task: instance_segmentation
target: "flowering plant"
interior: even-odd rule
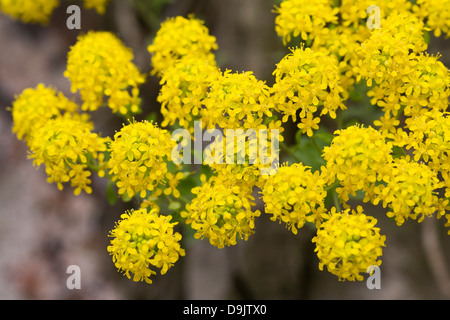
[[[450,227],[450,118],[449,114],[450,74],[439,58],[427,53],[427,33],[450,36],[448,1],[418,1],[414,5],[406,0],[379,0],[380,28],[367,28],[369,1],[352,0],[334,1],[283,0],[275,9],[275,29],[290,51],[274,66],[272,86],[258,79],[249,71],[222,70],[215,59],[216,39],[201,20],[194,16],[169,18],[163,22],[148,48],[152,67],[151,75],[159,78],[161,87],[157,100],[161,105],[162,124],[149,120],[136,121],[133,117],[141,111],[140,86],[146,78],[133,63],[133,54],[114,33],[93,31],[80,36],[68,53],[65,75],[70,81],[73,93],[79,92],[83,103],[77,104],[54,88],[41,84],[23,91],[12,104],[13,132],[26,143],[35,165],[44,165],[49,181],[61,189],[69,182],[75,194],[92,192],[90,175],[94,172],[108,180],[108,201],[137,199],[139,206],[124,213],[110,234],[111,242],[107,248],[117,268],[129,278],[150,283],[157,267],[163,275],[183,255],[182,236],[207,240],[218,249],[248,240],[255,231],[255,220],[267,213],[295,234],[308,226],[317,232],[314,238],[320,271],[325,267],[340,280],[361,281],[369,266],[379,266],[386,239],[365,203],[382,206],[387,216],[400,226],[407,220],[442,219]],[[26,22],[44,22],[58,1],[28,1],[26,7],[13,1],[0,0],[2,11]],[[127,119],[111,138],[97,132],[89,113],[103,107]],[[372,123],[344,123],[349,104],[357,104],[365,95],[380,114]],[[296,144],[290,147],[284,140],[289,122],[296,124]],[[192,159],[189,148],[206,137],[215,138],[207,149],[196,149]],[[102,13],[107,1],[86,1],[85,5]],[[360,199],[362,204],[352,208],[353,199]],[[40,16],[30,16],[27,11],[39,12]],[[279,150],[285,160],[279,161]],[[180,224],[186,227],[175,231]]]

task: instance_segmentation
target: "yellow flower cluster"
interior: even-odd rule
[[[242,239],[247,240],[250,235],[254,233],[254,219],[260,215],[260,210],[252,210],[254,200],[250,189],[229,182],[227,176],[217,175],[219,176],[213,176],[206,182],[206,177],[202,177],[202,185],[191,190],[194,196],[192,202],[186,205],[186,210],[181,212],[181,216],[186,219],[186,223],[191,225],[196,232],[194,238],[208,238],[211,245],[221,248],[232,245],[236,245],[238,239]]]
[[[330,214],[330,219],[323,223],[317,231],[317,235],[312,240],[316,245],[315,251],[319,259],[319,269],[323,271],[324,265],[329,272],[339,277],[339,280],[362,281],[363,277],[360,273],[366,273],[368,267],[373,265],[380,266],[382,261],[377,259],[382,255],[382,247],[385,246],[385,236],[380,234],[380,229],[375,227],[377,220],[373,217],[364,214],[361,206],[358,206],[357,211],[348,209],[342,212],[336,212],[334,206]]]
[[[158,185],[165,182],[165,177],[168,171],[166,162],[171,161],[171,151],[175,146],[175,142],[171,140],[171,136],[167,131],[160,128],[157,125],[147,121],[141,122],[133,122],[123,126],[121,130],[116,133],[108,148],[110,154],[110,158],[107,163],[107,168],[118,188],[119,195],[126,194],[131,197],[138,193],[143,199],[147,196],[147,192],[158,192],[156,189]]]
[[[212,51],[217,49],[216,37],[209,35],[209,30],[204,25],[203,21],[191,15],[187,18],[180,16],[168,19],[162,23],[152,44],[148,46],[148,50],[152,55],[151,61],[153,68],[151,73],[161,76],[165,70],[174,65],[176,61],[186,56],[193,55],[200,57],[205,60],[210,64],[215,65],[215,58]]]
[[[437,211],[440,206],[438,197],[436,191],[444,185],[439,180],[435,171],[423,163],[412,162],[405,158],[400,159],[395,159],[390,165],[390,174],[383,179],[386,184],[381,184],[374,188],[374,198],[373,203],[376,204],[382,200],[384,207],[388,206],[390,210],[387,215],[394,218],[398,225],[402,225],[406,219],[411,218],[415,220],[419,217],[419,222],[423,221],[425,216],[430,216]]]
[[[430,29],[434,31],[434,35],[437,37],[441,37],[441,34],[445,34],[446,38],[450,37],[450,1],[446,0],[417,0],[416,4],[413,8],[414,13],[422,20],[426,20],[426,24]]]
[[[60,4],[60,0],[32,0],[34,1],[26,0],[0,0],[0,10],[14,19],[22,21],[23,23],[40,24],[44,25],[48,24],[53,12]],[[83,0],[83,4],[86,9],[94,8],[98,14],[104,14],[109,0]]]
[[[145,78],[139,71],[137,67],[132,63],[133,55],[132,51],[123,45],[121,41],[111,32],[92,31],[79,37],[76,44],[72,46],[68,55],[67,68],[64,74],[71,82],[71,89],[74,93],[79,90],[83,101],[82,110],[94,111],[104,104],[105,97],[107,97],[107,105],[111,108],[114,113],[119,113],[125,115],[132,113],[136,113],[140,111],[139,85],[143,83]]]
[[[262,192],[262,199],[266,205],[265,212],[273,215],[270,220],[284,222],[287,226],[295,234],[307,222],[312,223],[319,227],[323,221],[328,219],[328,215],[324,203],[327,192],[325,191],[326,181],[317,171],[313,173],[309,168],[300,163],[289,165],[285,165],[280,167],[277,173],[268,177],[264,185]]]
[[[188,129],[192,131],[194,126],[193,122],[199,119],[203,102],[208,92],[210,84],[214,82],[219,76],[220,71],[214,62],[197,55],[188,55],[174,62],[172,67],[165,69],[162,77],[160,83],[162,85],[157,99],[161,104],[161,113],[164,119],[161,126],[173,125],[178,122],[181,127]]]
[[[67,98],[61,93],[50,87],[40,84],[35,88],[26,88],[13,102],[11,110],[14,124],[13,130],[19,138],[25,141],[30,151],[30,158],[34,159],[34,165],[39,166],[44,164],[49,183],[56,183],[59,189],[63,190],[63,183],[70,182],[76,196],[84,190],[88,193],[92,193],[89,167],[92,160],[97,161],[99,169],[103,163],[107,139],[92,131],[93,125],[87,114],[79,114],[77,104]]]
[[[29,146],[31,154],[30,158],[34,159],[34,164],[38,166],[44,163],[48,177],[47,180],[50,183],[55,182],[60,190],[64,189],[62,183],[71,182],[71,186],[75,188],[74,194],[79,195],[83,189],[87,193],[92,193],[90,177],[91,173],[88,169],[90,158],[99,159],[102,163],[104,155],[102,152],[106,150],[106,140],[102,138],[96,133],[90,132],[93,128],[93,124],[87,120],[86,115],[68,114],[67,115],[48,120],[43,126],[34,131],[34,136]]]
[[[221,135],[217,136],[205,151],[205,156],[203,163],[212,168],[214,173],[222,176],[233,182],[251,190],[255,186],[260,188],[264,185],[266,177],[276,172],[279,165],[279,157],[275,144],[278,138],[281,142],[283,137],[272,136],[271,130],[279,130],[276,126],[280,126],[280,121],[270,123],[269,129],[256,130],[250,129],[245,131],[241,128],[228,132],[228,129]],[[282,133],[282,127],[278,132]]]
[[[231,129],[239,128],[246,129],[250,128],[255,129],[260,128],[265,116],[271,117],[274,105],[271,100],[270,89],[264,82],[257,79],[252,72],[247,72],[239,73],[226,70],[223,74],[215,79],[211,84],[208,94],[203,101],[205,109],[202,112],[202,120],[207,128],[213,128],[217,125],[222,128]]]
[[[83,4],[86,9],[95,9],[98,14],[104,14],[106,10],[106,8],[110,0],[83,0]]]
[[[283,38],[283,43],[286,44],[290,41],[292,36],[295,37],[301,36],[303,40],[313,39],[330,23],[337,23],[339,9],[333,7],[333,0],[320,0],[316,1],[300,0],[281,1],[280,6],[275,8],[275,12],[277,16],[275,20],[275,29],[278,35]]]
[[[370,127],[352,126],[345,129],[336,131],[331,145],[324,148],[323,153],[323,157],[326,162],[323,174],[326,179],[332,183],[337,180],[341,186],[336,190],[344,202],[348,200],[350,195],[355,195],[358,190],[371,194],[377,182],[383,180],[384,176],[390,173],[387,168],[388,164],[392,162],[392,147],[391,143],[387,142],[380,132]]]
[[[340,84],[340,73],[338,67],[338,61],[333,56],[329,56],[325,51],[314,51],[309,48],[297,48],[287,55],[278,63],[274,73],[276,82],[273,86],[275,107],[283,114],[283,123],[290,117],[296,122],[298,111],[301,121],[298,125],[302,132],[312,136],[314,130],[319,128],[320,117],[315,117],[314,113],[321,107],[321,115],[329,114],[332,119],[336,118],[336,111],[339,109],[345,109],[341,94],[344,91]]]
[[[178,232],[174,232],[174,226],[178,223],[170,223],[172,216],[166,216],[160,215],[154,210],[140,209],[130,211],[121,215],[121,219],[110,233],[111,240],[107,250],[111,255],[117,269],[130,279],[133,274],[133,281],[144,281],[148,283],[152,283],[150,277],[157,273],[151,268],[154,267],[160,269],[160,273],[164,274],[178,261],[179,257],[185,255],[185,251],[181,248],[180,243],[182,236]]]
[[[372,30],[366,25],[371,1],[343,0],[283,0],[276,9],[275,29],[285,44],[297,42],[273,68],[274,82],[271,86],[256,78],[251,71],[237,72],[219,69],[213,51],[218,48],[216,41],[202,21],[193,16],[169,18],[163,22],[148,50],[151,55],[152,74],[159,78],[161,88],[157,100],[161,105],[162,127],[151,121],[129,121],[110,140],[93,131],[94,127],[88,115],[79,113],[78,105],[54,89],[42,85],[24,90],[16,99],[11,109],[14,121],[13,132],[26,142],[36,165],[45,164],[49,182],[55,182],[60,189],[69,181],[77,194],[84,190],[91,193],[90,169],[111,180],[124,200],[135,197],[141,202],[140,209],[124,213],[110,235],[112,239],[108,249],[117,268],[129,278],[150,283],[155,267],[166,273],[185,252],[180,246],[181,235],[175,231],[170,215],[161,215],[162,203],[195,231],[195,239],[206,239],[217,248],[235,245],[241,240],[247,240],[254,232],[256,218],[260,216],[254,196],[258,190],[265,212],[297,235],[299,229],[309,224],[316,229],[315,243],[321,271],[325,268],[341,280],[361,281],[369,266],[379,265],[386,238],[376,226],[377,220],[363,212],[363,207],[350,208],[350,197],[362,193],[365,201],[385,208],[388,217],[401,226],[408,219],[420,221],[429,216],[445,217],[450,227],[450,119],[448,111],[450,92],[450,72],[438,58],[428,54],[425,32],[433,29],[436,35],[449,32],[447,0],[442,2],[419,0],[414,6],[408,0],[380,0],[381,28]],[[132,62],[134,54],[111,32],[91,32],[81,35],[68,54],[66,77],[70,80],[73,93],[80,92],[83,111],[94,111],[106,104],[114,113],[127,117],[140,111],[139,85],[146,79]],[[194,167],[170,162],[177,143],[165,126],[181,127],[197,134],[194,122],[200,122],[200,140],[208,136],[215,139],[207,148],[201,150],[205,173],[185,181]],[[371,125],[348,125],[339,120],[333,137],[318,129],[324,115],[335,120],[346,108],[345,102],[361,87],[366,87],[371,104],[380,108],[384,114]],[[305,137],[296,135],[299,151],[282,146],[296,162],[279,166],[278,143],[283,141],[283,124],[291,119]],[[322,164],[314,170],[301,161],[308,151],[302,141],[310,142]],[[33,6],[29,2],[12,15],[23,20],[45,22],[45,18],[32,18],[23,14]],[[103,13],[108,0],[84,0],[84,6]],[[15,2],[0,0],[1,10],[13,9]],[[58,1],[47,3],[46,12],[51,12]],[[192,198],[181,193],[190,185]],[[36,1],[34,6],[44,5]]]
[[[25,141],[29,142],[37,129],[43,125],[49,120],[67,112],[68,113],[74,113],[78,108],[76,103],[68,99],[61,93],[50,87],[47,87],[42,83],[33,88],[28,88],[22,91],[22,93],[16,97],[11,109],[13,121],[13,126],[12,130],[20,140],[24,139]]]
[[[31,23],[48,24],[51,15],[54,9],[59,6],[59,0],[38,0],[34,1],[24,0],[0,0],[0,8],[2,12],[10,16],[15,19],[19,20],[25,23]]]

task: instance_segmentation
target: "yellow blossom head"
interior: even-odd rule
[[[36,23],[44,25],[48,23],[52,13],[55,8],[59,6],[59,0],[36,0],[32,1],[26,0],[0,0],[0,8],[3,13],[7,14],[13,18],[21,21],[25,23]]]
[[[102,162],[104,156],[102,152],[106,151],[106,139],[101,137],[96,133],[92,132],[93,124],[89,122],[86,115],[69,114],[49,120],[43,125],[36,130],[29,146],[30,150],[30,158],[34,159],[34,164],[38,166],[45,165],[45,170],[48,176],[47,181],[50,183],[56,183],[59,189],[63,190],[63,183],[70,182],[72,187],[74,187],[74,194],[79,195],[83,189],[88,193],[92,192],[90,185],[91,181],[90,177],[91,173],[88,168],[88,163],[93,159]]]
[[[129,278],[133,275],[133,281],[144,281],[152,284],[151,275],[156,273],[152,268],[156,268],[160,269],[161,274],[165,274],[178,260],[180,256],[184,256],[185,252],[180,245],[180,241],[182,237],[178,232],[174,232],[174,227],[177,223],[170,223],[171,216],[160,215],[154,210],[140,209],[129,211],[121,215],[121,219],[110,233],[111,241],[107,249],[110,254],[117,269]]]
[[[213,65],[215,58],[212,52],[218,48],[215,37],[209,34],[208,28],[204,26],[204,22],[192,16],[186,17],[178,16],[173,18],[169,18],[162,23],[156,35],[152,44],[148,47],[148,51],[153,55],[151,59],[153,68],[151,73],[161,76],[165,70],[173,65],[176,60],[188,55],[194,55],[198,57],[202,57],[207,60]]]
[[[171,140],[171,136],[167,131],[160,128],[155,124],[147,121],[141,122],[132,122],[125,126],[119,131],[115,135],[109,146],[110,156],[107,166],[112,177],[112,181],[116,182],[119,194],[123,194],[127,193],[130,198],[139,193],[142,198],[147,196],[147,191],[153,192],[157,186],[165,181],[165,176],[168,171],[167,167],[167,163],[171,158],[171,151],[175,146],[175,142]]]
[[[71,82],[71,89],[74,93],[79,90],[83,101],[82,109],[92,111],[96,110],[105,103],[115,113],[125,115],[139,112],[140,106],[139,90],[138,86],[144,82],[145,78],[139,71],[132,61],[133,57],[132,51],[124,45],[113,33],[100,31],[91,31],[78,37],[77,43],[73,46],[68,54],[67,68],[64,74]]]
[[[361,190],[370,193],[377,181],[381,181],[389,171],[387,168],[392,159],[391,151],[392,147],[391,143],[387,142],[381,133],[371,127],[363,127],[355,125],[336,132],[331,145],[324,148],[323,157],[326,162],[325,175],[333,181],[337,179],[342,187],[336,189],[342,200],[347,201],[349,194],[355,195],[356,191]]]
[[[208,128],[215,128],[217,124],[220,128],[227,129],[242,128],[246,129],[251,128],[258,128],[262,123],[265,116],[271,117],[274,105],[271,99],[270,89],[264,82],[257,79],[252,72],[234,73],[227,69],[222,75],[212,82],[208,94],[203,101],[205,107],[201,112],[203,124]]]
[[[43,84],[39,84],[34,88],[28,88],[22,91],[20,95],[18,95],[12,105],[11,109],[13,121],[13,126],[12,131],[17,134],[17,138],[29,141],[34,134],[35,136],[35,131],[49,120],[60,116],[64,113],[74,113],[78,108],[77,104],[69,100],[61,93],[50,87],[48,87]]]
[[[164,118],[162,125],[163,127],[177,123],[182,127],[193,131],[193,121],[199,119],[203,101],[207,94],[212,83],[217,80],[220,74],[219,68],[211,61],[202,56],[192,55],[188,55],[179,59],[170,67],[165,70],[160,82],[162,86],[157,99],[161,104],[161,113]]]
[[[314,51],[309,48],[295,48],[279,62],[274,72],[276,82],[273,86],[275,108],[283,114],[283,122],[287,121],[290,116],[296,122],[298,112],[302,120],[299,126],[303,133],[306,133],[311,136],[313,130],[318,129],[318,123],[321,119],[315,117],[314,113],[321,107],[321,115],[329,114],[332,119],[336,118],[336,111],[339,109],[345,109],[341,95],[344,91],[340,83],[340,73],[336,57],[330,55],[325,51]]]
[[[443,33],[446,37],[446,38],[450,37],[450,0],[417,0],[417,1],[413,8],[413,12],[422,20],[426,20],[426,24],[433,32],[436,37],[440,37]]]
[[[270,220],[284,222],[293,233],[297,235],[297,230],[307,222],[320,226],[327,217],[324,203],[327,193],[324,189],[326,182],[317,171],[313,173],[310,169],[302,164],[293,164],[289,166],[281,166],[276,174],[268,177],[262,190],[262,198],[265,204],[265,213],[274,215]]]
[[[106,8],[110,0],[83,0],[83,4],[86,9],[95,9],[98,14],[104,14],[106,10]]]
[[[373,202],[377,204],[381,201],[384,207],[388,207],[389,209],[387,216],[395,219],[396,223],[400,226],[408,219],[417,219],[420,223],[426,216],[430,216],[437,211],[439,204],[439,198],[436,191],[444,185],[440,182],[435,171],[425,164],[411,161],[407,158],[400,158],[394,160],[390,166],[390,175],[384,177],[385,184],[378,185],[374,190],[375,198]]]
[[[336,23],[338,19],[337,15],[340,9],[333,7],[333,0],[327,0],[310,1],[306,0],[285,0],[281,2],[280,6],[275,8],[275,12],[277,16],[275,19],[275,29],[278,35],[282,37],[285,45],[290,41],[292,36],[296,37],[300,35],[303,40],[314,39],[320,31],[330,23]]]
[[[192,202],[186,205],[186,211],[181,212],[181,216],[186,219],[186,223],[190,225],[196,232],[194,238],[208,238],[211,245],[221,248],[232,245],[237,245],[237,238],[247,240],[254,231],[254,219],[261,214],[259,210],[253,211],[251,207],[254,205],[253,198],[249,189],[238,184],[232,185],[226,183],[227,177],[218,175],[219,176],[213,176],[207,181],[203,180],[203,185],[191,189],[194,196]]]
[[[339,277],[339,280],[357,281],[362,281],[363,277],[360,273],[366,273],[369,266],[375,265],[379,266],[382,261],[377,259],[382,255],[382,247],[385,246],[385,236],[379,233],[380,229],[375,227],[377,220],[374,218],[363,213],[362,207],[358,207],[357,211],[348,209],[342,212],[337,212],[333,206],[330,215],[330,219],[323,223],[317,231],[316,235],[312,240],[316,245],[315,251],[319,259],[319,269],[323,271],[324,265],[329,272]]]

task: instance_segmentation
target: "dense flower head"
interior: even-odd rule
[[[389,166],[390,175],[384,176],[384,183],[377,186],[374,190],[375,198],[372,203],[377,204],[381,201],[384,207],[389,207],[388,217],[393,217],[399,226],[403,224],[408,218],[421,222],[426,216],[430,216],[437,211],[440,206],[437,194],[437,190],[443,186],[437,177],[437,173],[425,164],[412,161],[407,158],[397,158]]]
[[[371,103],[380,106],[384,113],[384,116],[375,122],[382,132],[395,140],[399,140],[397,136],[400,122],[397,120],[401,114],[407,117],[417,117],[421,114],[431,110],[435,110],[439,112],[445,111],[448,107],[450,92],[450,72],[439,59],[439,56],[432,56],[425,54],[419,54],[414,57],[410,57],[409,62],[412,65],[408,72],[400,78],[394,77],[381,84],[376,86],[368,92],[368,96],[372,97]]]
[[[78,37],[76,44],[72,46],[68,54],[67,68],[64,74],[71,82],[71,89],[73,93],[79,91],[83,101],[82,109],[92,111],[96,110],[106,103],[113,112],[125,115],[139,112],[140,106],[139,90],[138,86],[144,82],[145,78],[133,63],[133,52],[128,48],[111,32],[97,31],[91,31]]]
[[[204,107],[201,112],[203,124],[208,128],[213,128],[217,126],[224,129],[243,128],[258,128],[263,122],[265,116],[271,117],[274,106],[270,93],[270,88],[262,81],[257,79],[252,72],[244,72],[240,73],[227,70],[212,82],[208,93],[203,101]]]
[[[204,57],[195,55],[187,55],[177,60],[172,66],[165,69],[160,82],[162,86],[157,99],[161,104],[161,113],[164,118],[162,125],[163,127],[177,123],[184,128],[193,130],[193,126],[192,122],[199,119],[199,114],[202,107],[202,103],[207,94],[212,83],[220,77],[220,71],[213,61]]]
[[[83,0],[83,4],[86,9],[95,9],[98,14],[104,14],[106,10],[106,8],[110,0]]]
[[[360,25],[353,27],[348,27],[341,25],[337,25],[332,28],[324,28],[316,38],[310,48],[315,51],[324,50],[328,51],[330,55],[332,54],[336,56],[339,61],[338,67],[339,67],[341,79],[341,85],[344,89],[343,96],[344,100],[349,97],[349,92],[353,89],[352,85],[356,82],[356,75],[354,68],[358,65],[360,58],[357,52],[362,43],[370,37],[372,31],[365,25]]]
[[[325,174],[331,181],[338,180],[341,186],[337,190],[342,200],[347,201],[350,194],[355,195],[356,191],[361,190],[370,193],[377,181],[381,181],[386,174],[389,174],[388,165],[392,160],[392,147],[391,143],[387,142],[381,133],[371,127],[364,127],[356,125],[337,131],[331,145],[324,148],[323,157],[326,162]]]
[[[34,88],[28,88],[22,91],[20,95],[16,96],[11,109],[13,121],[13,126],[12,131],[16,134],[19,139],[30,141],[36,130],[42,126],[49,120],[60,116],[64,113],[75,113],[78,107],[76,103],[71,101],[60,92],[41,83]]]
[[[138,193],[144,199],[149,191],[151,194],[159,184],[164,183],[167,172],[167,162],[171,160],[171,151],[175,146],[175,142],[171,140],[171,136],[168,131],[160,128],[156,124],[147,121],[137,122],[133,121],[127,125],[124,125],[121,130],[116,133],[109,146],[110,156],[107,165],[110,175],[112,175],[112,181],[116,182],[119,194],[126,194],[131,197]]]
[[[290,41],[292,36],[294,37],[301,36],[302,40],[314,39],[320,31],[330,23],[336,23],[338,19],[337,15],[339,11],[339,8],[333,8],[333,0],[320,0],[316,1],[300,0],[286,0],[281,2],[280,6],[275,8],[275,12],[277,15],[275,19],[275,29],[278,35],[281,36],[285,45]]]
[[[427,46],[423,36],[424,27],[423,22],[410,13],[393,13],[381,21],[383,27],[379,29],[374,29],[369,39],[363,42],[357,51],[361,56],[358,67],[355,67],[358,82],[362,78],[366,79],[368,87],[371,87],[373,82],[380,84],[384,82],[388,85],[394,85],[392,79],[402,79],[402,77],[410,73],[415,64],[414,59],[417,54],[426,50]]]
[[[405,146],[407,150],[411,149],[414,156],[414,161],[424,160],[424,161],[435,170],[448,169],[449,165],[444,159],[450,155],[450,118],[448,113],[444,113],[436,110],[432,110],[416,116],[408,118],[405,121],[406,128],[408,129],[408,137],[405,141]]]
[[[59,6],[59,0],[36,0],[32,1],[26,0],[0,0],[0,8],[3,13],[7,14],[13,18],[21,21],[27,23],[47,24],[49,20],[54,9]]]
[[[188,55],[194,55],[198,57],[202,57],[214,65],[215,57],[212,51],[218,48],[215,37],[209,34],[208,28],[204,26],[204,22],[191,15],[187,18],[180,16],[169,18],[162,23],[156,35],[152,44],[148,46],[148,50],[152,55],[151,61],[153,69],[151,73],[161,76],[165,70],[173,65],[176,60]]]
[[[63,190],[63,183],[70,182],[75,189],[73,194],[77,195],[83,190],[91,194],[90,180],[91,172],[88,168],[88,164],[91,158],[96,159],[102,163],[104,156],[102,152],[106,151],[106,139],[93,132],[92,133],[93,125],[88,119],[87,115],[71,114],[67,114],[50,120],[36,130],[29,146],[30,150],[30,158],[34,159],[34,164],[38,166],[43,164],[48,177],[47,181],[50,183],[57,183],[58,189]]]
[[[249,189],[238,184],[234,185],[227,183],[227,176],[215,175],[206,181],[206,177],[202,177],[202,185],[191,189],[194,197],[191,203],[186,205],[186,211],[181,212],[181,216],[186,219],[186,223],[190,225],[196,232],[194,238],[208,238],[211,245],[220,248],[227,246],[236,245],[238,239],[248,240],[249,236],[254,233],[254,219],[260,215],[260,210],[253,211],[254,199]]]
[[[215,172],[222,176],[227,177],[228,183],[233,183],[242,185],[251,189],[254,185],[260,187],[265,183],[265,177],[276,173],[279,165],[279,141],[283,140],[282,133],[281,121],[271,121],[268,127],[262,126],[259,130],[249,129],[245,130],[241,128],[224,130],[223,134],[217,134],[212,142],[205,148],[204,155],[203,164],[207,165],[212,168]],[[217,129],[210,134],[219,133]]]
[[[158,214],[155,210],[140,209],[129,211],[121,215],[121,219],[110,233],[111,241],[107,249],[110,254],[117,269],[130,279],[133,275],[133,281],[144,281],[148,283],[152,283],[150,277],[157,273],[151,268],[156,268],[160,269],[161,274],[164,274],[179,260],[180,256],[185,256],[185,251],[181,248],[180,243],[182,236],[178,232],[174,232],[174,226],[178,223],[170,223],[172,217]]]
[[[265,204],[265,213],[274,215],[270,220],[284,222],[295,235],[299,229],[307,222],[320,226],[323,221],[327,218],[327,215],[324,203],[327,193],[324,189],[327,181],[321,177],[318,171],[313,173],[310,168],[298,163],[289,166],[285,165],[280,167],[277,173],[268,177],[262,189],[262,199]]]
[[[315,250],[319,259],[319,269],[323,271],[324,265],[329,272],[339,277],[339,280],[358,281],[364,280],[361,273],[366,273],[369,266],[375,265],[379,266],[382,261],[377,259],[382,255],[382,247],[385,246],[385,236],[380,234],[380,229],[375,227],[377,220],[373,217],[367,215],[363,213],[363,209],[359,206],[356,211],[348,209],[338,213],[333,206],[330,215],[330,219],[323,223],[318,230],[316,235],[312,241],[317,244]]]
[[[380,8],[380,14],[382,18],[386,18],[388,16],[393,12],[399,11],[402,12],[408,12],[411,7],[411,2],[407,0],[379,0],[375,2],[370,0],[342,0],[339,9],[340,14],[342,18],[342,25],[347,27],[351,26],[354,27],[360,25],[365,25],[370,13],[368,15],[367,10],[371,5],[375,5]],[[383,29],[386,24],[382,24]]]
[[[320,115],[329,114],[332,119],[336,118],[336,111],[339,109],[345,109],[341,95],[344,90],[340,84],[340,73],[336,57],[330,55],[325,51],[314,51],[309,48],[295,48],[278,63],[274,72],[276,82],[273,86],[275,108],[283,114],[283,123],[290,117],[296,122],[297,112],[302,120],[298,127],[304,132],[312,136],[312,130],[318,129],[318,123],[321,118],[315,118],[314,113],[321,107],[321,111]]]
[[[445,34],[446,38],[450,37],[450,0],[417,0],[416,4],[413,8],[414,13],[421,19],[426,21],[426,25],[433,31],[435,36],[438,37],[442,35],[440,34]]]

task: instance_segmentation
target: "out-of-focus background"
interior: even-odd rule
[[[134,51],[136,63],[143,72],[150,72],[150,57],[146,47],[163,19],[169,16],[194,14],[204,20],[211,33],[216,36],[219,47],[216,56],[220,67],[239,71],[253,71],[256,77],[271,84],[274,65],[288,52],[274,30],[273,0],[188,0],[154,1],[154,10],[144,17],[136,13],[128,0],[112,0],[104,17],[82,8],[82,30],[68,30],[66,26],[66,6],[64,2],[54,13],[48,27],[22,24],[0,13],[0,299],[304,299],[450,299],[450,238],[442,220],[428,219],[419,224],[413,221],[398,227],[382,213],[373,211],[383,232],[387,237],[381,268],[381,289],[368,290],[365,282],[340,282],[328,272],[318,270],[318,262],[311,239],[315,234],[305,227],[295,236],[282,225],[273,222],[264,213],[256,222],[255,234],[246,242],[220,250],[213,247],[206,241],[192,241],[185,244],[186,253],[165,276],[154,276],[153,284],[135,283],[118,273],[106,249],[109,242],[108,233],[125,210],[131,208],[129,203],[108,204],[105,196],[106,184],[100,178],[93,181],[94,194],[74,196],[70,187],[58,192],[56,185],[47,183],[44,168],[36,169],[28,158],[26,146],[13,135],[11,115],[6,108],[23,89],[42,83],[55,87],[71,98],[69,81],[63,76],[68,49],[75,43],[77,35],[92,30],[112,30]],[[142,88],[146,112],[157,110],[158,79],[151,76]],[[94,120],[106,134],[111,134],[122,125],[120,121],[106,111],[94,114]],[[450,67],[449,40],[432,38],[429,52],[443,54],[442,61]],[[81,270],[81,290],[69,290],[66,285],[68,265],[77,264]]]

